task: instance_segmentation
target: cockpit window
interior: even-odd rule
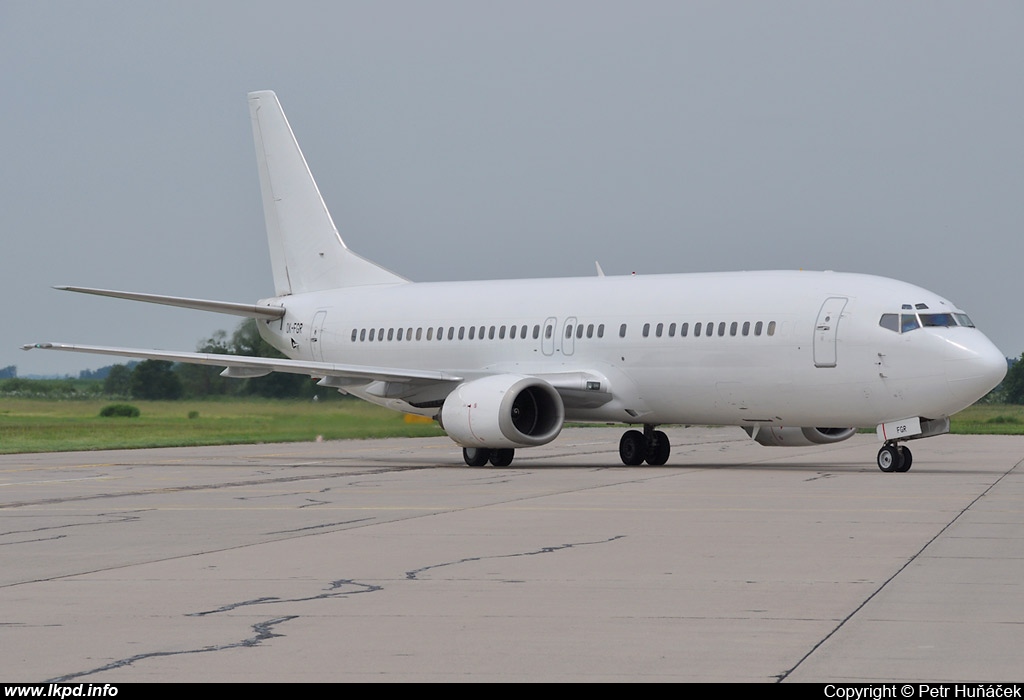
[[[911,331],[920,327],[916,314],[901,314],[901,332],[903,333]]]
[[[879,326],[898,333],[905,333],[923,327],[951,327],[960,326],[974,328],[974,324],[965,313],[923,313],[919,314],[909,313],[898,314],[894,313],[882,314],[879,322]]]

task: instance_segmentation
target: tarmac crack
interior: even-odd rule
[[[240,648],[255,647],[272,638],[285,636],[273,631],[275,627],[298,617],[291,615],[271,619],[252,625],[253,636],[239,641],[225,644],[173,651],[159,651],[143,653],[128,657],[94,669],[69,674],[46,681],[48,683],[65,683],[77,678],[133,665],[137,662],[149,659],[190,654],[208,653]]]
[[[293,598],[281,598],[274,596],[263,597],[236,603],[228,604],[212,610],[186,614],[187,617],[200,617],[229,611],[248,606],[287,603],[297,603],[336,598],[346,598],[353,595],[376,592],[384,589],[381,585],[362,583],[349,579],[341,579],[330,582],[329,587],[325,592],[312,596]],[[339,590],[346,586],[356,587],[356,590]],[[296,615],[292,615],[289,619],[299,617]]]
[[[573,543],[566,543],[559,545],[543,547],[539,549],[530,551],[517,553],[468,557],[448,562],[431,565],[406,572],[406,580],[418,580],[418,576],[425,572],[445,567],[474,562],[510,558],[542,555],[577,547],[606,544],[625,537],[625,535],[619,535],[603,540]]]

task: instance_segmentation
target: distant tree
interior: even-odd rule
[[[95,370],[81,370],[79,374],[79,379],[88,380],[105,380],[109,373],[115,365],[110,365],[101,367]]]
[[[1024,404],[1024,352],[1021,357],[1012,363],[1001,386],[1005,402],[1015,404]]]
[[[211,366],[182,363],[174,366],[174,370],[181,382],[184,396],[191,398],[195,398],[213,395],[221,395],[229,393],[233,387],[232,380],[219,376],[223,368]],[[226,331],[218,330],[209,338],[198,344],[197,351],[202,353],[223,354],[229,354],[231,350],[228,344]]]
[[[182,394],[182,384],[178,377],[173,371],[171,362],[156,360],[146,360],[134,368],[131,377],[131,396],[139,399],[162,400],[174,400],[180,398]]]
[[[132,370],[128,365],[122,364],[111,366],[104,380],[103,387],[103,394],[109,396],[119,396],[126,397],[131,395]]]
[[[315,386],[306,375],[301,375],[275,372],[268,375],[244,380],[243,393],[271,398],[283,398],[312,396]],[[240,324],[233,335],[231,344],[232,354],[260,357],[282,358],[286,357],[259,335],[257,323],[254,319],[248,319]]]
[[[0,379],[12,379],[17,377],[17,369],[15,365],[11,365],[0,369]]]

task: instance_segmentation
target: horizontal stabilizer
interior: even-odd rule
[[[283,317],[285,313],[285,308],[277,306],[260,306],[249,304],[198,299],[142,293],[138,293],[101,289],[70,286],[55,286],[54,289],[77,292],[180,307],[253,318],[264,320],[274,320]]]

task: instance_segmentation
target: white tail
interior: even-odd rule
[[[257,91],[248,94],[276,295],[281,296],[350,286],[404,283],[408,280],[355,254],[346,247],[335,226],[277,98],[273,91]]]

